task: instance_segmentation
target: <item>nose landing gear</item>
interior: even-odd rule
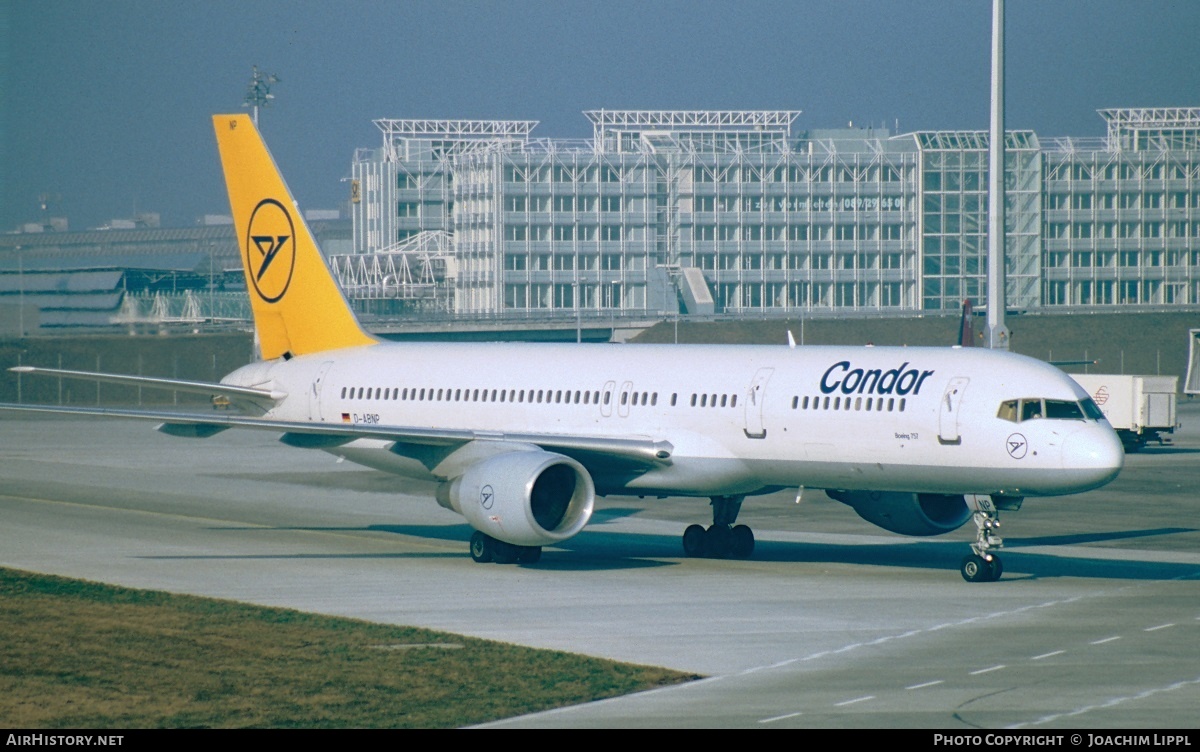
[[[962,577],[969,582],[989,582],[999,580],[1003,572],[1003,565],[1000,559],[993,551],[1003,547],[1003,540],[995,534],[1000,524],[998,512],[989,500],[985,503],[979,503],[973,514],[973,520],[977,528],[977,537],[975,542],[971,544],[972,554],[963,558],[960,567]]]

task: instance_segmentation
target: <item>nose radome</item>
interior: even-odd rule
[[[1069,472],[1081,483],[1093,488],[1101,486],[1116,478],[1123,466],[1125,457],[1124,449],[1115,432],[1106,425],[1093,424],[1068,436],[1062,445],[1062,465],[1064,470]]]

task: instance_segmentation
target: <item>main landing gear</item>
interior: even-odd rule
[[[745,559],[750,557],[753,552],[755,543],[753,532],[748,526],[734,524],[745,496],[718,496],[711,499],[713,510],[713,524],[707,529],[697,524],[690,525],[685,530],[682,539],[685,554],[690,557],[731,558]]]
[[[509,543],[496,539],[476,530],[471,536],[470,545],[471,558],[478,563],[486,563],[493,562],[503,564],[511,564],[515,563],[530,564],[535,563],[540,560],[542,549],[538,546],[521,546]]]
[[[1003,547],[1003,540],[994,534],[1000,524],[998,512],[988,504],[988,510],[977,508],[973,515],[973,520],[977,528],[977,539],[971,546],[973,553],[962,560],[960,570],[964,579],[969,582],[987,582],[999,580],[1003,572],[1003,565],[999,557],[992,552]]]

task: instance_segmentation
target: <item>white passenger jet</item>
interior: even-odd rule
[[[906,535],[946,534],[973,520],[978,534],[961,569],[969,582],[1000,578],[998,510],[1016,510],[1026,497],[1072,494],[1102,486],[1115,478],[1124,463],[1121,442],[1085,391],[1054,366],[1016,354],[972,348],[386,343],[363,332],[341,293],[251,119],[244,115],[218,115],[214,124],[263,359],[228,374],[220,384],[24,367],[16,371],[204,393],[228,400],[237,412],[193,414],[159,411],[3,406],[18,409],[151,419],[169,436],[207,437],[232,427],[276,431],[289,446],[315,448],[387,472],[439,481],[437,501],[464,516],[473,529],[469,553],[477,562],[535,562],[543,549],[578,534],[588,522],[597,496],[708,497],[712,505],[712,526],[690,525],[682,535],[686,556],[748,557],[755,548],[752,530],[735,522],[745,497],[790,488],[822,490],[883,529]]]

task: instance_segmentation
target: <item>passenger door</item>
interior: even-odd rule
[[[630,401],[632,390],[632,383],[626,380],[621,386],[618,405],[618,413],[620,417],[629,417]]]
[[[747,438],[756,439],[762,439],[766,437],[766,429],[763,423],[763,408],[766,385],[773,373],[774,368],[760,368],[756,373],[746,393],[744,412],[745,427],[744,432]]]
[[[311,385],[309,399],[309,416],[310,420],[317,421],[323,420],[321,413],[321,408],[320,401],[322,389],[328,373],[333,364],[331,360],[321,364],[315,377]]]
[[[957,445],[961,443],[961,438],[959,428],[959,410],[962,398],[969,381],[968,377],[954,377],[948,384],[941,400],[939,411],[939,443],[946,445]]]
[[[601,400],[600,409],[602,417],[610,417],[612,413],[612,400],[614,395],[615,381],[605,381],[601,394]]]

